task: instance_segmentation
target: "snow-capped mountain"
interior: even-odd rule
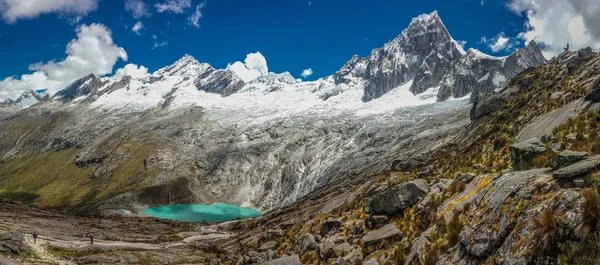
[[[254,109],[263,107],[263,112],[275,111],[280,101],[282,107],[297,111],[334,108],[343,110],[369,108],[368,102],[375,100],[395,90],[409,90],[413,95],[397,92],[389,95],[403,95],[397,100],[399,105],[424,92],[436,93],[437,100],[442,101],[452,98],[462,98],[476,91],[480,94],[503,88],[509,80],[523,70],[546,62],[536,43],[530,42],[525,49],[519,49],[509,56],[501,58],[486,55],[474,49],[467,52],[450,36],[438,13],[434,12],[414,18],[408,27],[397,37],[380,48],[375,50],[366,58],[355,56],[333,75],[311,82],[300,82],[289,73],[275,74],[266,70],[266,61],[263,69],[249,69],[242,64],[231,65],[224,69],[217,69],[206,63],[202,63],[187,54],[170,66],[161,69],[147,77],[137,79],[121,76],[99,78],[92,75],[81,78],[53,97],[62,102],[89,101],[94,108],[106,110],[141,111],[153,108],[171,108],[195,106],[224,108],[250,106]],[[422,104],[429,103],[428,97]]]
[[[523,49],[517,49],[512,55],[505,57],[495,57],[484,54],[475,49],[469,49],[466,55],[461,58],[444,78],[441,85],[438,95],[438,100],[443,101],[451,97],[462,97],[471,93],[476,92],[482,95],[489,93],[495,90],[503,88],[507,85],[508,81],[527,68],[541,65],[547,62],[536,43],[532,41]]]
[[[40,90],[31,90],[25,91],[15,100],[7,99],[0,103],[0,107],[12,105],[17,106],[23,108],[27,108],[40,102],[48,100],[50,97],[46,89],[42,89]]]
[[[397,37],[380,48],[375,50],[366,58],[353,57],[343,68],[334,75],[336,84],[346,83],[353,78],[359,78],[364,84],[364,92],[363,101],[369,101],[382,96],[396,87],[403,85],[413,80],[410,89],[416,95],[439,85],[445,75],[451,70],[453,65],[460,59],[464,52],[460,46],[450,35],[436,11],[430,14],[425,14],[413,19],[410,25]]]

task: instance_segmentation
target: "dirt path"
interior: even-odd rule
[[[57,259],[57,258],[50,254],[44,246],[47,246],[48,242],[44,239],[39,238],[37,239],[35,244],[34,245],[33,239],[31,235],[25,235],[26,237],[25,239],[30,248],[33,250],[38,257],[46,262],[53,264],[66,265],[75,264],[70,262]]]

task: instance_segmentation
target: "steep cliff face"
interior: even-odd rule
[[[537,44],[532,41],[523,49],[518,49],[511,55],[503,58],[488,56],[474,49],[470,49],[459,61],[453,68],[449,74],[445,76],[437,96],[440,101],[446,100],[451,97],[459,98],[467,95],[471,93],[476,93],[483,97],[493,91],[504,88],[510,80],[527,68],[545,64],[547,61],[543,56]]]
[[[349,76],[361,78],[364,83],[364,93],[362,100],[366,102],[380,97],[395,88],[414,80],[410,88],[411,93],[418,94],[438,85],[443,77],[461,57],[463,52],[461,47],[452,38],[436,11],[413,19],[410,25],[395,39],[385,44],[383,48],[376,49],[366,58],[353,57],[343,68],[334,75],[337,84],[347,82]]]

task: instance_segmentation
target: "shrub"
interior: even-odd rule
[[[558,228],[555,217],[554,213],[549,207],[545,207],[538,215],[537,218],[533,220],[533,227],[535,232],[540,238],[543,250],[549,253],[555,252],[557,242],[558,238]]]
[[[459,241],[459,235],[463,227],[463,224],[460,220],[460,214],[458,213],[454,213],[453,217],[447,225],[447,236],[448,246],[451,247],[456,245]]]
[[[600,215],[600,196],[597,189],[592,188],[588,188],[581,191],[581,194],[585,201],[583,205],[583,221],[577,229],[577,233],[581,236],[586,227],[595,231],[597,231],[599,227]]]

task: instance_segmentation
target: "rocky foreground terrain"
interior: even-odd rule
[[[51,97],[42,97],[29,108],[7,101],[0,105],[0,198],[0,248],[0,264],[405,264],[596,264],[600,258],[600,188],[598,123],[600,119],[600,55],[589,49],[565,53],[546,62],[535,42],[505,58],[490,57],[475,50],[461,51],[435,12],[415,18],[402,34],[364,59],[356,56],[334,75],[312,82],[300,82],[287,74],[268,73],[255,80],[241,80],[232,69],[217,70],[188,56],[144,79],[86,76]],[[266,212],[259,218],[215,224],[161,221],[139,213],[146,207],[177,203],[207,203],[222,202],[252,207]],[[41,235],[35,245],[32,241],[33,231]],[[95,244],[88,244],[89,233],[94,235]]]

